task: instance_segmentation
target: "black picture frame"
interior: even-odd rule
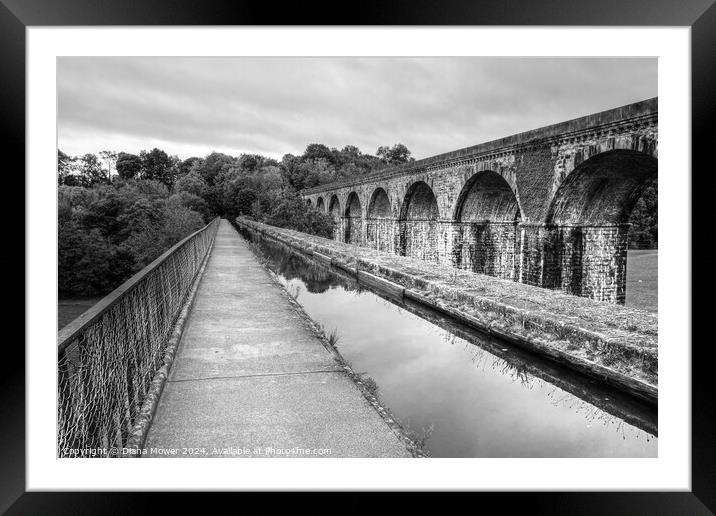
[[[356,4],[349,17],[340,14],[339,4],[324,5],[295,2],[278,8],[270,3],[225,1],[147,0],[137,3],[118,0],[0,0],[0,116],[1,144],[8,161],[16,160],[12,170],[25,170],[25,29],[29,26],[140,25],[482,25],[538,25],[691,26],[692,116],[692,170],[711,171],[709,130],[714,114],[716,83],[716,6],[712,0],[603,0],[599,2],[567,0],[532,2],[525,0],[497,0],[447,3],[424,0],[410,2],[384,1]],[[697,342],[694,331],[692,354],[692,492],[523,493],[482,494],[504,507],[502,498],[509,497],[509,508],[551,513],[608,514],[712,514],[716,509],[716,442],[713,431],[716,411],[712,399],[710,342]],[[123,513],[139,508],[167,510],[166,502],[149,493],[27,493],[25,487],[25,424],[33,424],[25,420],[25,355],[14,339],[8,339],[5,347],[7,363],[0,378],[0,449],[0,509],[8,514],[94,514]],[[707,219],[708,203],[692,201],[693,224]],[[13,173],[13,191],[25,191],[23,175]],[[12,248],[14,257],[25,256],[20,250],[18,235]],[[173,502],[184,503],[185,497],[174,493]],[[701,270],[695,259],[691,270]],[[691,316],[694,323],[705,319]],[[16,310],[25,305],[17,301]],[[19,234],[19,222],[13,222]],[[688,343],[665,343],[684,346]]]

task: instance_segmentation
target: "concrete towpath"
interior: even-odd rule
[[[214,246],[196,294],[173,364],[145,442],[146,457],[170,456],[293,457],[407,457],[412,456],[396,433],[363,396],[357,386],[311,329],[309,321],[290,304],[285,294],[258,262],[246,243],[226,220],[221,220]]]

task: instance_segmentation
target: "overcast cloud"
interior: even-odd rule
[[[320,143],[339,148],[351,144],[372,155],[380,145],[405,144],[419,159],[618,106],[657,96],[657,59],[651,58],[256,58],[62,58],[58,60],[58,147],[71,156],[108,149],[136,153],[156,146],[182,158],[205,155],[214,150],[230,154],[257,153],[279,158],[286,153],[301,154],[308,143]]]

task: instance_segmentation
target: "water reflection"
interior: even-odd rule
[[[266,241],[265,247],[267,251],[262,253],[270,262],[271,269],[278,272],[286,280],[301,280],[308,292],[319,294],[326,292],[330,287],[342,286],[347,290],[352,290],[348,282],[342,280],[326,268],[297,254],[287,252],[285,247]]]
[[[287,289],[293,293],[309,315],[327,329],[336,328],[340,339],[338,349],[357,371],[364,372],[377,382],[379,396],[402,423],[418,433],[433,428],[425,446],[432,457],[652,457],[657,455],[657,413],[651,407],[558,365],[460,324],[417,303],[388,300],[367,289],[338,269],[330,268],[275,242],[244,232]]]

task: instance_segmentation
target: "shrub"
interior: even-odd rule
[[[265,219],[266,223],[276,226],[303,232],[327,238],[332,238],[333,232],[333,219],[328,215],[308,205],[301,197],[296,194],[290,194],[280,201]]]

